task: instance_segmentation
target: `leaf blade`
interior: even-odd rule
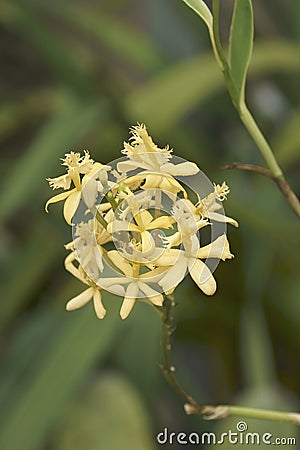
[[[229,61],[231,76],[237,93],[239,105],[244,101],[245,84],[247,73],[252,54],[254,30],[253,19],[253,9],[251,0],[236,0],[231,24],[229,48]]]

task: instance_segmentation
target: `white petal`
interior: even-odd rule
[[[98,188],[96,180],[92,178],[90,178],[86,185],[83,187],[82,192],[82,196],[83,200],[87,207],[91,210],[95,205],[98,193]]]
[[[66,307],[67,311],[72,311],[80,308],[87,304],[92,298],[94,292],[94,288],[90,287],[77,296],[73,298],[67,303]]]
[[[76,191],[71,194],[66,200],[64,204],[64,208],[63,212],[66,222],[70,225],[72,225],[72,219],[76,211],[80,201],[81,195],[81,191]]]
[[[166,271],[166,274],[158,283],[162,288],[164,292],[166,292],[170,290],[176,286],[182,281],[185,276],[187,268],[187,258],[181,255],[176,263],[176,264]]]
[[[149,253],[153,252],[155,250],[156,246],[155,247],[155,242],[152,235],[148,231],[144,231],[141,233],[142,245],[142,252],[144,256],[146,256],[148,252]]]
[[[216,282],[210,270],[201,260],[197,260],[191,259],[189,262],[189,271],[191,276],[200,289],[207,295],[213,295],[216,290]]]
[[[208,210],[207,215],[207,217],[212,220],[216,220],[215,221],[228,223],[236,227],[240,227],[239,226],[238,222],[231,218],[219,213],[213,212],[209,212]]]
[[[233,258],[233,256],[230,252],[229,243],[225,234],[219,236],[216,240],[209,244],[199,249],[198,252],[197,257],[202,259],[211,258],[215,258],[224,260]]]
[[[50,204],[58,202],[64,200],[69,197],[72,193],[76,191],[76,189],[73,189],[73,190],[65,192],[63,192],[52,197],[48,200],[45,206],[45,211],[48,212],[48,207]]]
[[[132,275],[132,267],[130,263],[116,250],[110,250],[112,251],[108,251],[107,256],[111,259],[112,263],[124,273],[127,277],[131,277]]]
[[[120,310],[120,315],[123,320],[128,317],[136,301],[136,298],[138,294],[139,289],[137,284],[135,283],[130,283],[126,290],[125,297]]]
[[[164,164],[161,168],[161,172],[164,172],[174,176],[185,176],[197,174],[199,171],[199,169],[195,163],[189,162],[186,162],[177,164],[170,163]]]
[[[94,292],[93,299],[94,307],[96,314],[99,319],[103,319],[104,318],[106,314],[106,310],[103,305],[101,297],[101,294],[99,289],[94,288]]]
[[[144,283],[140,281],[138,283],[139,288],[152,303],[158,306],[162,306],[164,300],[163,295],[153,289],[145,283]]]

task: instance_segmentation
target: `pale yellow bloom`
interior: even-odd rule
[[[201,172],[196,164],[173,157],[170,147],[159,148],[153,141],[143,123],[131,128],[131,139],[124,143],[123,154],[127,157],[111,167],[93,161],[88,152],[81,153],[69,152],[62,161],[67,173],[57,177],[48,179],[51,188],[65,191],[47,200],[46,211],[51,203],[64,201],[63,213],[68,224],[73,225],[72,220],[77,210],[75,223],[81,222],[73,228],[74,240],[65,246],[70,252],[65,261],[65,268],[86,286],[85,290],[70,300],[65,307],[69,311],[79,309],[92,300],[97,317],[101,319],[105,316],[106,310],[102,302],[102,291],[108,291],[123,298],[120,315],[123,320],[129,315],[137,301],[141,300],[158,307],[163,305],[165,294],[172,293],[188,272],[205,295],[213,295],[217,286],[209,261],[232,259],[227,237],[219,231],[216,238],[210,244],[200,247],[201,228],[211,226],[214,234],[214,221],[227,223],[239,226],[235,220],[224,215],[222,205],[230,191],[225,182],[214,185],[211,193],[201,199],[197,192],[198,201],[195,205],[189,198],[190,189],[185,189],[180,177],[193,176]],[[193,185],[200,180],[192,178],[185,184]],[[118,250],[111,250],[113,243]],[[163,213],[157,218],[158,210]]]
[[[162,294],[151,287],[148,283],[156,283],[162,276],[165,269],[163,268],[158,268],[146,273],[139,274],[139,264],[131,263],[124,258],[121,254],[114,250],[108,252],[108,256],[117,268],[121,270],[124,276],[108,278],[99,278],[99,285],[105,289],[109,290],[114,286],[118,286],[127,285],[125,292],[124,299],[120,311],[120,315],[122,319],[127,318],[134,306],[138,298],[146,299],[155,306],[162,306],[164,299]]]
[[[164,148],[159,148],[148,134],[146,127],[142,124],[131,129],[132,137],[130,143],[124,143],[124,148],[122,152],[128,157],[128,161],[122,161],[117,164],[118,171],[125,174],[137,169],[143,169],[143,172],[132,177],[127,182],[134,183],[141,182],[142,178],[146,179],[143,189],[158,188],[175,193],[181,191],[185,192],[183,188],[173,177],[178,176],[186,176],[198,174],[199,169],[195,163],[187,162],[176,164],[170,163],[172,150],[168,146]]]
[[[102,168],[105,172],[111,168],[95,162],[90,158],[89,152],[85,151],[83,156],[78,153],[71,152],[62,159],[62,165],[67,166],[67,173],[59,177],[47,179],[52,189],[62,188],[67,191],[50,198],[45,205],[46,212],[48,212],[48,207],[50,204],[65,200],[63,212],[66,222],[70,225],[72,225],[72,219],[77,209],[81,198],[82,190],[85,186],[83,199],[89,208],[93,207],[95,203],[101,182],[93,179],[91,177],[96,174],[99,176],[99,172]],[[71,185],[73,182],[74,188],[70,190]],[[80,175],[85,175],[82,179]]]
[[[70,273],[89,287],[80,294],[68,301],[66,307],[67,311],[71,311],[82,308],[84,306],[91,300],[93,299],[94,308],[97,316],[99,319],[103,319],[106,314],[106,310],[102,302],[102,298],[100,288],[90,281],[86,274],[80,265],[77,268],[74,263],[77,261],[75,250],[69,254],[65,260],[65,267]]]
[[[194,241],[194,251],[190,252],[177,249],[169,249],[155,262],[157,266],[168,266],[170,267],[158,283],[162,288],[164,292],[175,288],[184,278],[188,269],[192,278],[201,290],[207,295],[212,295],[215,293],[217,285],[215,280],[209,268],[202,260],[207,258],[230,259],[234,256],[229,251],[229,244],[226,235],[224,234],[211,243],[204,247],[199,248],[198,242]]]
[[[110,223],[108,227],[108,231],[112,233],[123,231],[128,231],[137,233],[138,236],[140,236],[141,248],[142,253],[146,254],[150,251],[153,251],[156,245],[152,236],[149,230],[162,229],[168,229],[172,228],[175,221],[172,217],[168,216],[161,216],[155,219],[150,212],[146,210],[142,210],[134,214],[134,219],[136,224],[124,221],[116,220]]]
[[[65,258],[65,267],[72,275],[78,279],[83,283],[89,287],[80,294],[69,300],[66,306],[67,311],[71,311],[82,308],[84,306],[91,300],[93,299],[94,308],[97,316],[99,319],[103,319],[106,314],[106,310],[102,302],[102,296],[100,291],[104,289],[89,279],[85,271],[84,271],[77,258],[77,254],[74,250]],[[116,295],[123,296],[125,295],[125,291],[123,287],[119,284],[114,284],[114,292]],[[66,248],[70,249],[74,249],[74,243],[72,242],[71,244],[67,244]],[[75,264],[76,262],[78,265],[77,267]]]

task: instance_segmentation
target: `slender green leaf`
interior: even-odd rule
[[[212,31],[213,23],[213,18],[211,12],[204,1],[202,0],[183,0],[187,5],[199,15],[206,24],[208,28]]]
[[[253,12],[251,0],[236,0],[235,3],[231,26],[230,36],[229,55],[230,72],[238,97],[239,104],[244,100],[244,95],[246,76],[252,53],[254,28],[253,21]]]

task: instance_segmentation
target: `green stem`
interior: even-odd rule
[[[232,79],[229,65],[224,53],[220,39],[219,30],[219,14],[220,0],[213,0],[212,4],[213,18],[213,38],[211,39],[215,56],[218,63],[221,67],[228,91],[232,101],[239,114],[241,120],[250,135],[258,147],[263,157],[273,176],[273,179],[298,217],[300,217],[300,201],[287,182],[271,148],[257,124],[247,106],[244,100],[240,101],[238,94],[236,90]]]
[[[98,210],[96,212],[96,219],[106,230],[108,226],[108,224],[107,222]]]
[[[277,162],[272,150],[260,129],[259,128],[250,112],[245,103],[242,103],[239,108],[239,114],[242,121],[245,127],[257,145],[260,151],[273,175],[277,178],[285,179],[284,178],[282,171]]]
[[[206,420],[212,420],[224,418],[232,416],[244,418],[252,418],[262,420],[266,420],[282,422],[290,423],[300,425],[300,414],[287,412],[268,410],[255,408],[251,408],[239,406],[220,405],[215,407],[213,406],[208,406],[204,407],[204,411],[201,413]]]
[[[163,364],[160,366],[167,381],[170,385],[188,404],[192,406],[195,410],[200,411],[202,407],[201,407],[193,397],[187,393],[177,380],[175,375],[176,369],[174,365],[171,360],[171,337],[174,331],[173,322],[174,319],[173,314],[173,308],[175,304],[173,295],[164,295],[165,300],[163,306],[162,326],[161,341],[163,357]]]
[[[264,420],[268,420],[286,422],[300,425],[300,414],[294,413],[244,407],[240,406],[220,405],[216,406],[206,405],[201,405],[181,386],[176,377],[176,369],[171,360],[171,337],[174,331],[173,321],[174,323],[173,310],[175,303],[173,295],[164,295],[163,313],[162,318],[162,335],[161,339],[163,359],[163,363],[161,368],[167,381],[170,385],[185,401],[185,412],[189,415],[193,414],[200,415],[207,420],[213,420],[222,419],[231,416],[239,416],[243,418],[254,418]]]

